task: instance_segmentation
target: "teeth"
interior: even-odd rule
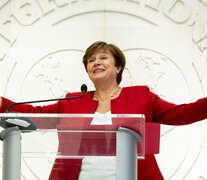
[[[105,71],[101,69],[97,69],[99,70],[95,70],[94,72],[100,72]]]

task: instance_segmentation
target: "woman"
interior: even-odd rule
[[[145,114],[146,122],[154,122],[172,125],[183,125],[192,123],[207,118],[207,98],[201,99],[193,103],[178,105],[166,102],[150,91],[148,87],[144,86],[125,87],[121,89],[119,86],[122,78],[122,73],[125,66],[125,58],[121,50],[114,45],[99,41],[94,43],[87,49],[83,58],[83,62],[90,79],[94,84],[96,90],[94,91],[87,92],[83,98],[69,101],[60,101],[54,104],[41,107],[34,107],[30,105],[25,105],[13,106],[10,110],[21,112],[56,113],[98,113],[105,114],[103,113],[122,114]],[[81,165],[82,160],[66,160],[56,160],[50,176],[50,180],[64,180],[68,179],[75,180],[79,179],[79,180],[91,178],[83,173],[84,165]],[[139,180],[162,180],[163,178],[155,159],[154,155],[146,155],[144,160],[138,160],[138,176]],[[12,101],[2,97],[0,100],[1,107],[0,112],[4,112]],[[81,93],[68,93],[67,97],[77,96],[81,95]]]

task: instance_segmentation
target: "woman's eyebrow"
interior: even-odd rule
[[[100,52],[98,53],[100,54],[110,54],[106,51],[102,51]]]
[[[98,54],[104,54],[108,55],[109,54],[108,51],[106,51],[102,50],[104,51],[99,51]],[[95,57],[94,56],[94,54],[92,54],[88,59]]]

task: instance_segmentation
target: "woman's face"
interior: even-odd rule
[[[100,49],[93,54],[92,55],[87,61],[87,70],[89,77],[92,81],[93,83],[100,82],[116,82],[116,78],[121,69],[121,67],[116,67],[115,64],[115,60],[112,54],[107,50]]]

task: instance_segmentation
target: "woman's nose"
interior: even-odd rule
[[[100,60],[97,58],[94,62],[95,67],[96,66],[100,65]]]

